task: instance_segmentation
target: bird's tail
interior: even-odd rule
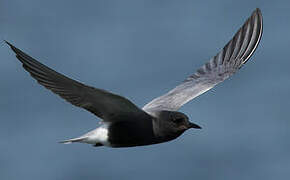
[[[58,143],[69,144],[76,142],[82,142],[88,137],[77,137],[79,138],[74,138],[62,141],[61,141]]]

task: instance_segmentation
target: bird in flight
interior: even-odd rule
[[[178,111],[179,108],[194,98],[209,90],[232,75],[247,62],[257,47],[261,38],[262,32],[262,17],[260,9],[256,9],[234,36],[217,55],[213,57],[193,74],[186,79],[179,85],[167,93],[161,96],[156,98],[147,104],[141,109],[129,100],[123,97],[104,90],[88,86],[65,76],[44,65],[14,46],[10,42],[5,41],[11,48],[14,52],[24,68],[37,82],[72,104],[85,109],[102,119],[101,124],[99,127],[79,137],[66,140],[61,142],[67,144],[77,142],[91,144],[95,146],[122,147],[129,147],[155,144],[170,141],[178,137],[190,128],[200,129],[201,127],[189,121],[188,116]]]

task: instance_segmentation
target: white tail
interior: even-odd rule
[[[87,138],[88,137],[80,137],[78,138],[74,138],[62,141],[58,142],[61,143],[66,144],[70,144],[74,142],[81,142]]]

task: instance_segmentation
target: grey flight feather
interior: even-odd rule
[[[5,41],[11,48],[16,54],[16,57],[23,63],[23,68],[29,72],[33,78],[37,80],[39,84],[43,85],[45,87],[61,97],[72,104],[76,106],[81,107],[87,110],[106,121],[112,121],[116,116],[129,113],[134,114],[143,114],[144,112],[131,102],[127,99],[118,95],[110,93],[110,92],[85,85],[81,83],[71,79],[57,72],[42,64],[11,44],[9,42]]]
[[[256,9],[234,36],[218,54],[212,58],[194,74],[187,78],[184,82],[173,89],[166,94],[155,99],[143,107],[143,111],[152,112],[163,110],[175,111],[179,109],[180,107],[196,97],[212,88],[219,83],[223,81],[235,73],[242,65],[246,63],[255,50],[261,38],[263,25],[262,20],[262,15],[260,10]]]

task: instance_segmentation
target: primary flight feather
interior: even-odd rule
[[[189,77],[181,84],[166,94],[162,96],[155,99],[142,108],[147,111],[166,110],[176,111],[183,105],[189,101],[212,88],[219,83],[223,81],[235,73],[242,65],[246,63],[255,50],[261,38],[262,32],[262,16],[260,10],[256,9],[252,15],[238,31],[234,36],[221,51],[208,62],[200,68],[192,75]]]

